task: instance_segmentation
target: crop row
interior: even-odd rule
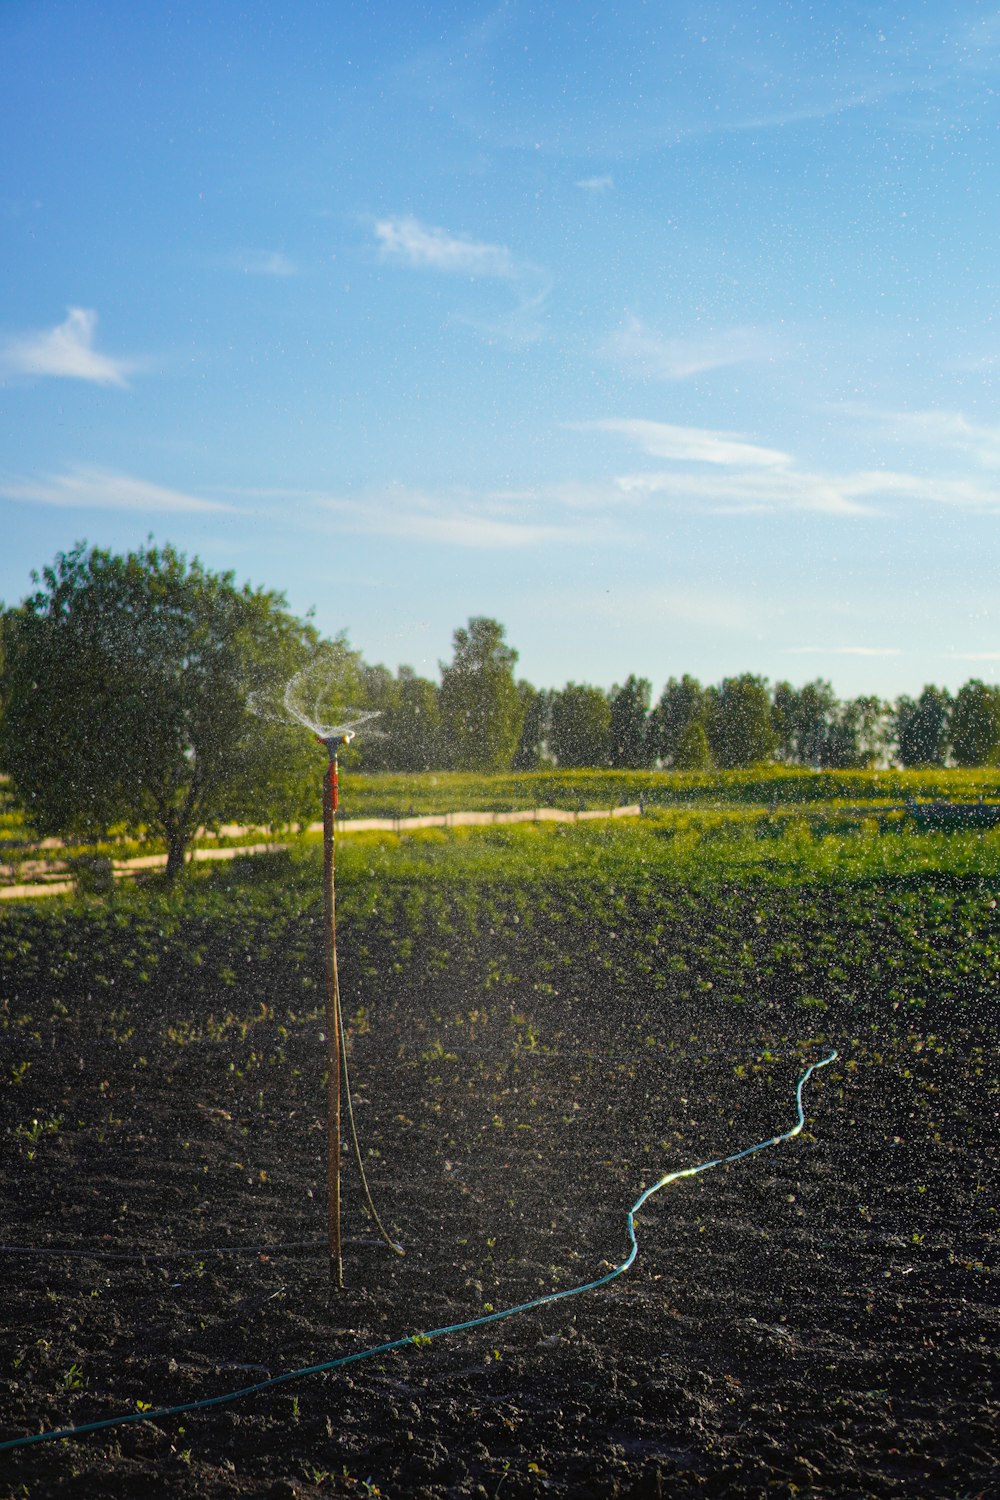
[[[397,989],[433,1008],[435,992],[446,986],[477,1003],[485,993],[525,1012],[539,995],[585,1012],[589,996],[614,994],[626,1014],[654,1007],[688,1014],[710,1001],[783,1010],[800,1006],[851,1023],[925,1012],[940,1025],[960,1013],[964,1024],[986,1023],[1000,969],[997,887],[981,874],[916,873],[781,884],[749,873],[738,880],[671,877],[652,864],[609,857],[583,869],[523,860],[459,863],[458,855],[471,842],[452,836],[435,847],[452,853],[433,877],[415,854],[390,871],[384,844],[353,848],[345,841],[338,901],[340,970],[347,1009],[391,1012]],[[0,919],[0,1028],[16,1027],[62,1006],[120,1016],[121,1025],[156,1019],[315,1008],[322,995],[322,910],[319,861],[314,855],[296,860],[277,857],[209,874],[172,893],[154,885],[119,894],[115,901],[8,908]]]

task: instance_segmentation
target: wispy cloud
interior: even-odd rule
[[[771,467],[789,465],[793,461],[787,453],[746,442],[742,435],[729,432],[675,425],[656,421],[637,419],[605,419],[577,425],[583,429],[606,431],[622,435],[653,457],[677,461],[692,461],[723,465],[742,465],[752,467]]]
[[[640,378],[668,381],[685,380],[719,369],[754,361],[773,361],[781,351],[773,334],[754,327],[737,327],[716,332],[679,337],[665,336],[657,332],[630,313],[621,325],[604,341],[603,352],[627,373]]]
[[[375,225],[375,234],[382,259],[412,267],[471,277],[482,277],[514,280],[517,274],[514,258],[507,247],[453,234],[441,228],[425,225],[413,216],[400,216],[378,220]]]
[[[883,469],[827,473],[797,467],[793,455],[748,441],[742,434],[634,419],[611,419],[575,425],[581,430],[605,431],[622,436],[649,456],[665,460],[677,467],[620,474],[615,481],[621,492],[635,496],[662,496],[682,502],[700,503],[722,512],[749,512],[800,511],[847,515],[872,514],[878,502],[909,501],[991,512],[1000,511],[1000,485],[969,478],[955,479]]]
[[[975,423],[959,411],[936,409],[908,411],[888,410],[862,405],[845,403],[840,406],[840,410],[869,424],[886,440],[900,446],[935,447],[947,452],[958,453],[985,468],[1000,468],[1000,424]]]
[[[507,246],[475,239],[426,224],[409,215],[379,219],[373,227],[381,260],[415,270],[429,271],[471,281],[499,281],[510,287],[517,305],[506,314],[485,316],[463,312],[453,318],[489,338],[517,344],[535,342],[542,334],[538,315],[551,290],[552,278],[543,268],[515,256]]]
[[[10,338],[0,345],[0,372],[16,375],[80,379],[101,385],[127,386],[127,374],[137,367],[135,362],[100,353],[94,347],[97,316],[95,310],[70,307],[65,321],[55,327]]]
[[[178,513],[231,511],[233,506],[161,486],[122,472],[83,465],[74,465],[61,473],[44,475],[34,479],[0,479],[0,498],[28,503],[61,507],[121,510],[133,512],[169,512]]]
[[[282,251],[257,249],[237,252],[232,258],[231,263],[234,268],[245,274],[268,277],[287,278],[297,275],[298,266]]]
[[[614,178],[609,174],[588,177],[576,181],[575,186],[580,189],[590,192],[601,193],[611,190],[614,186]]]
[[[347,530],[397,539],[472,549],[520,550],[550,544],[591,544],[595,538],[595,529],[553,509],[552,500],[574,509],[574,500],[570,495],[528,490],[515,492],[456,490],[437,493],[392,484],[359,497],[325,497],[319,504]]]

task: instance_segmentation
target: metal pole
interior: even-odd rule
[[[323,807],[324,847],[325,1000],[327,1055],[327,1148],[329,1272],[331,1284],[339,1289],[343,1288],[340,1212],[340,1115],[341,1093],[340,1032],[336,943],[335,877],[335,817],[338,799],[337,743],[327,745],[330,756],[329,765],[324,778]]]

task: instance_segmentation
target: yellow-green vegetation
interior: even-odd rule
[[[343,777],[342,802],[345,817],[389,817],[457,811],[505,811],[547,806],[570,810],[610,808],[642,801],[649,806],[682,804],[786,806],[824,802],[902,803],[906,798],[968,800],[1000,797],[1000,769],[940,770],[813,771],[778,765],[765,765],[747,771],[715,772],[578,770],[483,774],[443,771],[407,774],[350,772]]]
[[[678,879],[756,876],[782,880],[907,873],[931,869],[989,876],[1000,852],[994,831],[918,832],[907,810],[909,804],[942,801],[965,804],[1000,798],[1000,773],[996,770],[812,772],[765,766],[750,772],[708,773],[591,771],[526,773],[516,776],[455,773],[369,774],[353,771],[343,777],[345,822],[338,855],[344,875],[371,869],[387,879],[522,879],[559,871],[582,877],[596,865],[660,873]],[[1,880],[8,884],[79,877],[84,887],[94,858],[121,861],[163,852],[163,840],[113,837],[101,843],[32,844],[23,815],[0,784]],[[551,807],[572,813],[640,805],[643,816],[579,824],[546,822],[450,829],[350,831],[351,821],[468,811],[482,813]],[[205,835],[198,844],[223,848],[278,840],[308,854],[318,838],[299,827]]]
[[[742,808],[719,809],[656,810],[646,816],[570,825],[544,822],[503,826],[358,833],[338,844],[338,866],[344,881],[361,880],[374,887],[388,881],[523,883],[550,878],[587,880],[598,874],[632,884],[658,877],[689,882],[748,879],[789,882],[912,875],[930,870],[992,878],[1000,868],[1000,829],[981,832],[918,833],[903,814],[854,815],[831,808],[818,817],[792,811],[771,812]]]

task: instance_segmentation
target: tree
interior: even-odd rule
[[[686,674],[679,682],[674,677],[668,680],[658,702],[650,715],[647,727],[648,744],[652,759],[658,759],[662,765],[679,769],[690,769],[695,767],[681,766],[678,760],[681,744],[687,745],[687,754],[700,738],[691,732],[694,724],[701,724],[703,735],[707,703],[705,692],[698,680]]]
[[[712,763],[710,746],[704,722],[698,718],[693,718],[687,724],[682,732],[674,753],[672,761],[673,768],[680,771],[689,770],[705,770],[710,768]]]
[[[828,681],[818,679],[797,690],[785,681],[777,684],[774,690],[772,720],[777,742],[776,748],[782,760],[816,769],[829,763],[829,741],[832,727],[837,719],[839,704],[833,688]]]
[[[602,767],[608,764],[610,752],[611,707],[606,694],[598,687],[570,682],[552,696],[550,745],[558,766],[565,768]]]
[[[1000,763],[1000,687],[986,684],[978,679],[972,679],[960,688],[955,698],[950,717],[950,729],[952,748],[955,760],[960,767],[991,766]]]
[[[769,758],[776,747],[777,739],[772,722],[770,698],[764,678],[747,673],[738,677],[724,679],[720,686],[709,690],[710,704],[707,725],[708,737],[714,761],[722,769],[744,768]]]
[[[842,704],[829,730],[823,763],[834,769],[854,769],[871,768],[886,756],[888,747],[886,734],[887,706],[876,696],[860,696]]]
[[[305,816],[311,748],[302,732],[255,716],[247,699],[250,688],[276,691],[303,663],[316,640],[313,628],[287,613],[282,595],[235,585],[232,573],[217,575],[166,546],[119,556],[80,544],[44,570],[35,593],[2,617],[5,651],[0,702],[0,758],[38,834],[104,836],[114,827],[160,834],[168,845],[167,877],[177,875],[196,829],[228,819],[284,821]]]
[[[442,728],[437,686],[433,682],[417,675],[412,667],[404,665],[398,668],[390,707],[380,725],[385,737],[381,742],[387,768],[400,771],[420,771],[446,767],[449,763]]]
[[[648,680],[630,675],[623,686],[614,686],[611,696],[610,760],[613,767],[627,769],[641,769],[652,764],[654,755],[648,743],[646,730],[651,698],[651,685]]]
[[[931,766],[945,766],[949,745],[949,717],[952,705],[951,693],[928,684],[924,688],[916,701],[906,695],[898,698],[893,715],[893,731],[900,762],[906,767]]]
[[[440,706],[443,727],[456,769],[474,771],[509,770],[520,741],[524,708],[513,674],[519,653],[505,643],[505,629],[499,622],[485,617],[470,618],[467,628],[458,628],[453,635],[453,659],[450,665],[441,664]]]
[[[519,770],[536,770],[552,763],[549,741],[551,732],[551,707],[553,695],[549,690],[538,690],[526,681],[519,681],[517,686],[523,710],[521,738],[513,761],[513,768]]]

